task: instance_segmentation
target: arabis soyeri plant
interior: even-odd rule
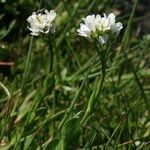
[[[33,12],[32,15],[27,18],[27,22],[29,23],[28,29],[31,31],[31,35],[37,36],[41,33],[45,34],[49,33],[51,28],[52,28],[53,24],[53,20],[54,21],[56,17],[56,12],[55,14],[54,10],[49,10],[51,11],[45,10],[41,10],[43,11]]]
[[[78,34],[81,36],[88,38],[90,40],[94,39],[95,38],[102,44],[106,44],[108,40],[110,35],[114,34],[119,35],[121,29],[123,28],[122,23],[118,22],[116,24],[116,19],[115,21],[116,16],[112,13],[109,14],[107,18],[105,12],[103,17],[98,14],[99,15],[89,15],[85,18],[83,18],[84,23],[81,23],[80,25],[80,29],[77,30]]]
[[[107,17],[105,13],[104,16],[96,15],[90,15],[85,18],[83,18],[84,23],[81,23],[80,25],[80,29],[77,30],[78,34],[86,38],[92,42],[93,42],[93,45],[100,59],[101,65],[101,75],[99,81],[97,82],[93,92],[89,100],[86,111],[81,121],[81,124],[84,125],[88,120],[93,111],[96,106],[97,102],[96,99],[98,99],[99,95],[99,94],[102,90],[104,82],[105,77],[106,63],[108,56],[112,48],[113,42],[119,34],[122,28],[123,28],[122,23],[118,22],[116,24],[116,19],[115,21],[116,16],[112,13],[110,13]]]
[[[29,25],[27,28],[32,32],[30,34],[34,36],[38,36],[42,34],[47,34],[51,31],[53,31],[54,34],[54,32],[53,23],[56,17],[56,14],[53,9],[49,11],[45,9],[46,10],[42,10],[35,12],[33,12],[32,15],[27,18],[27,23],[28,21]],[[33,41],[33,37],[32,36],[28,52],[28,54],[27,58],[24,72],[23,79],[21,86],[21,90],[23,89],[25,82],[26,79],[29,72],[29,67],[30,55]],[[53,59],[53,52],[51,52],[51,62],[50,64],[52,69]],[[52,50],[50,51],[53,51],[53,48],[51,48]],[[53,43],[52,41],[51,43]]]

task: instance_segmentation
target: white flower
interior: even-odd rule
[[[85,18],[83,18],[84,24],[82,22],[80,25],[80,29],[77,30],[78,34],[81,36],[83,36],[89,39],[96,38],[97,38],[100,43],[103,44],[107,43],[109,36],[110,33],[114,34],[119,35],[120,32],[122,28],[123,28],[122,23],[118,22],[117,24],[115,18],[117,17],[112,13],[110,13],[107,18],[106,14],[105,13],[103,17],[99,15],[99,14],[95,16],[96,15],[90,15]]]
[[[29,23],[28,29],[31,31],[31,35],[37,36],[41,33],[45,33],[45,34],[49,33],[49,32],[52,27],[52,23],[55,19],[56,18],[56,14],[53,9],[52,11],[51,9],[50,13],[48,10],[42,10],[44,11],[35,12],[31,13],[33,14],[27,18],[27,22]]]

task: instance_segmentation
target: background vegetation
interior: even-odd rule
[[[145,0],[138,1],[110,0],[55,0],[51,1],[47,0],[40,1],[30,0],[0,0],[0,149],[5,150],[9,149],[20,150],[33,149],[62,150],[97,149],[106,149],[110,150],[115,149],[139,149],[150,150],[150,83],[149,85],[150,77],[149,61],[150,55],[150,38],[149,9],[150,3]],[[107,66],[104,87],[97,99],[97,104],[93,109],[86,124],[82,125],[80,122],[85,112],[90,97],[101,74],[101,65],[98,58],[90,68],[92,61],[96,54],[93,44],[83,38],[78,36],[76,31],[81,21],[81,18],[91,14],[103,14],[104,12],[107,14],[113,12],[118,15],[117,19],[123,23],[124,28],[118,38],[112,50],[106,65]],[[46,40],[45,36],[32,38],[28,31],[26,19],[32,12],[44,8],[49,10],[54,9],[57,13],[57,18],[55,23],[56,29],[55,36],[50,40]],[[53,47],[54,53],[53,72],[49,74],[49,61],[51,60],[49,52]],[[30,43],[33,40],[29,62],[29,67],[25,75],[24,71]]]

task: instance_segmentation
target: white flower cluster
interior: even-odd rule
[[[110,13],[107,18],[106,14],[105,13],[103,17],[99,15],[99,14],[95,16],[96,15],[90,15],[85,18],[83,18],[84,24],[82,22],[80,25],[80,29],[77,30],[78,34],[81,36],[88,38],[88,39],[97,38],[101,44],[105,44],[107,41],[109,37],[109,34],[112,33],[117,35],[119,34],[121,29],[123,28],[122,23],[118,22],[117,24],[115,18],[116,16],[112,13]]]
[[[31,31],[31,35],[37,36],[41,33],[45,33],[45,34],[49,33],[50,30],[52,26],[52,22],[54,21],[56,17],[56,12],[55,14],[54,10],[51,10],[50,12],[47,10],[42,10],[44,11],[35,12],[31,13],[33,14],[27,18],[27,22],[29,23],[28,29]]]

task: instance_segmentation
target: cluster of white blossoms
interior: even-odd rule
[[[123,27],[122,24],[123,23],[117,22],[117,24],[115,18],[117,17],[112,13],[111,12],[108,16],[108,18],[105,13],[103,17],[99,15],[99,14],[95,16],[96,15],[90,15],[85,18],[83,18],[84,24],[82,22],[80,25],[80,29],[77,30],[77,31],[79,35],[87,38],[91,40],[93,38],[97,38],[100,43],[103,44],[107,43],[108,38],[111,33],[114,34],[118,35]]]
[[[94,38],[98,39],[98,41],[102,44],[106,44],[110,35],[114,34],[119,35],[120,32],[123,27],[121,22],[117,22],[116,24],[116,16],[112,13],[110,13],[107,17],[105,13],[104,12],[104,16],[99,15],[89,15],[85,18],[83,18],[84,23],[81,23],[80,25],[80,29],[77,30],[78,34],[91,40]],[[53,21],[54,21],[56,17],[56,12],[55,14],[54,10],[49,11],[47,10],[41,10],[43,11],[33,12],[32,15],[27,18],[27,22],[29,23],[28,29],[31,31],[31,35],[37,36],[41,33],[48,34],[50,31],[53,26]]]
[[[27,22],[29,23],[28,29],[31,31],[31,35],[37,36],[41,33],[48,34],[46,33],[50,33],[49,32],[52,27],[52,24],[56,17],[56,12],[55,14],[54,10],[49,11],[47,10],[42,10],[44,11],[35,12],[31,13],[33,14],[27,18]]]

